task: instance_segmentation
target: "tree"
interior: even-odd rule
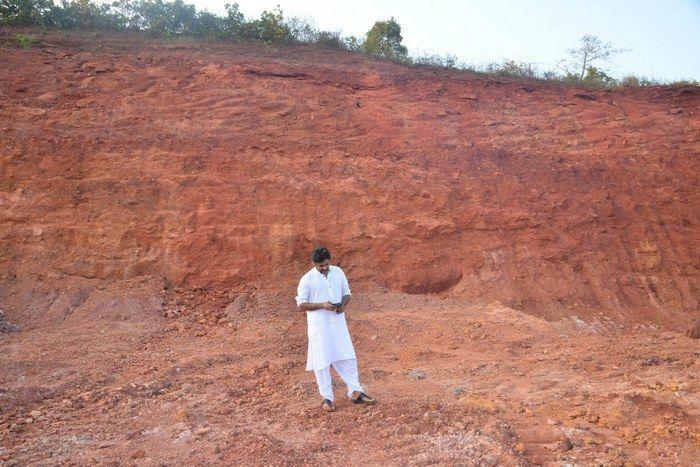
[[[371,29],[367,32],[364,47],[366,52],[383,58],[396,59],[406,58],[407,54],[407,48],[402,44],[401,27],[393,17],[387,21],[377,21]]]
[[[242,27],[245,22],[245,18],[239,7],[238,3],[225,4],[226,12],[226,16],[222,18],[223,24],[223,36],[230,38],[239,38],[241,35],[241,31]]]
[[[204,36],[209,37],[226,37],[225,18],[216,15],[207,11],[201,11],[196,13],[195,21],[193,26],[192,35],[200,37]]]
[[[613,49],[611,43],[603,43],[598,37],[587,34],[579,39],[580,47],[568,50],[572,58],[572,64],[575,70],[580,70],[577,74],[579,81],[583,81],[587,71],[596,61],[601,61],[610,62],[610,58],[616,54],[628,51],[624,49]]]
[[[41,25],[43,20],[43,15],[50,10],[53,5],[52,0],[0,0],[0,25]]]
[[[259,19],[249,21],[241,24],[240,34],[241,38],[246,39],[261,40],[270,43],[294,43],[296,40],[289,26],[285,20],[283,12],[279,6],[272,11],[264,10]]]
[[[196,17],[196,10],[194,6],[189,4],[185,4],[182,0],[175,0],[171,2],[160,0],[138,0],[134,6],[136,14],[140,21],[138,26],[142,30],[148,31],[152,36],[172,36],[182,34],[191,34],[194,28]]]
[[[619,83],[614,78],[606,74],[604,71],[592,66],[589,66],[586,71],[586,75],[584,77],[581,81],[581,83],[587,86],[594,88],[608,88],[616,86]]]
[[[363,42],[354,36],[349,36],[343,40],[345,48],[351,51],[356,52],[362,52],[364,49]]]
[[[123,29],[123,25],[118,14],[111,12],[112,5],[106,4],[97,4],[89,0],[62,0],[58,4],[52,3],[51,7],[43,15],[42,25],[48,27],[58,27],[64,29],[76,28],[91,29],[95,28],[104,29]]]
[[[333,31],[318,31],[315,36],[315,43],[327,47],[339,49],[343,49],[347,47],[341,36],[339,32]]]

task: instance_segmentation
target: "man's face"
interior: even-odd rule
[[[328,260],[325,260],[321,263],[315,263],[315,266],[318,271],[325,275],[328,273],[330,265],[330,260],[326,259]]]

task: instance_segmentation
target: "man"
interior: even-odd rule
[[[318,247],[312,253],[313,268],[304,275],[299,282],[296,300],[299,310],[306,312],[308,329],[308,349],[306,371],[314,371],[319,391],[323,399],[322,408],[327,411],[334,411],[332,383],[330,368],[332,365],[348,387],[348,395],[353,402],[359,404],[374,404],[375,400],[366,394],[360,385],[356,357],[347,326],[344,312],[351,295],[347,279],[341,268],[330,265],[331,254],[325,247]]]

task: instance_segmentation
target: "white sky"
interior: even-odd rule
[[[237,0],[247,19],[259,16],[264,9],[271,10],[279,4],[286,16],[296,16],[312,20],[320,29],[339,30],[344,34],[362,37],[375,21],[388,19],[393,16],[401,26],[405,44],[411,54],[430,52],[454,55],[466,63],[481,65],[506,59],[531,62],[539,69],[554,69],[560,60],[567,57],[567,49],[576,47],[582,34],[592,34],[616,47],[632,50],[614,57],[613,63],[605,66],[613,76],[620,77],[628,73],[665,80],[700,79],[700,0],[436,0],[430,1],[390,0]],[[210,12],[223,14],[226,1],[204,0],[184,0]]]

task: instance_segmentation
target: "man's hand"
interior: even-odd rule
[[[337,310],[336,309],[330,301],[324,302],[323,309],[331,311]]]
[[[335,310],[337,314],[339,314],[344,313],[345,309],[345,308],[350,300],[350,295],[344,295],[341,300],[340,305]]]

